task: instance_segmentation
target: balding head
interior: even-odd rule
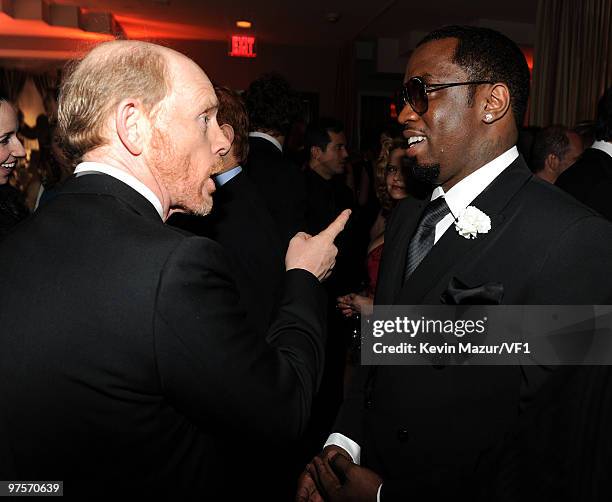
[[[168,93],[170,88],[170,80],[167,61],[170,53],[179,54],[172,51],[153,44],[137,41],[112,41],[98,45],[81,60],[74,63],[61,88],[58,113],[58,134],[68,158],[75,164],[79,162],[84,154],[108,142],[104,129],[109,115],[123,98],[132,98],[141,101],[145,110],[152,112]]]
[[[59,108],[59,130],[64,147],[74,163],[84,160],[101,162],[122,170],[144,183],[160,199],[165,218],[172,209],[204,214],[211,210],[214,184],[210,178],[222,164],[222,157],[230,147],[216,120],[217,100],[212,84],[202,69],[187,57],[173,50],[152,44],[134,41],[115,41],[99,45],[77,64],[62,86]]]

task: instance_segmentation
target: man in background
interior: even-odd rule
[[[330,334],[327,341],[325,369],[321,388],[314,401],[312,418],[305,437],[307,460],[319,450],[321,442],[326,438],[343,398],[344,382],[347,352],[355,324],[348,321],[341,315],[336,306],[336,298],[359,288],[365,259],[358,251],[365,248],[363,244],[358,242],[354,224],[355,216],[342,234],[343,239],[337,241],[338,255],[334,272],[325,285],[328,295],[328,330]],[[348,161],[347,142],[343,125],[339,120],[332,118],[322,118],[308,125],[304,138],[304,148],[307,155],[307,162],[303,173],[307,204],[306,217],[308,233],[316,233],[334,219],[333,215],[345,209],[355,209],[355,200],[352,190],[346,185],[344,177]]]
[[[532,148],[530,167],[536,176],[552,184],[554,184],[559,176],[567,169],[577,161],[583,150],[581,137],[576,133],[563,126],[553,125],[540,130],[536,135]]]
[[[225,87],[216,86],[215,90],[219,103],[217,119],[221,129],[231,145],[227,153],[221,157],[223,165],[215,176],[214,210],[207,217],[178,213],[170,218],[171,224],[216,241],[225,248],[240,295],[240,301],[246,311],[249,323],[262,338],[266,335],[278,305],[280,298],[285,267],[283,245],[276,226],[265,203],[256,188],[243,169],[249,149],[249,122],[244,102],[237,93]]]
[[[247,158],[246,173],[255,185],[263,198],[276,224],[285,247],[296,232],[306,229],[306,201],[302,178],[298,168],[284,155],[283,146],[287,135],[300,109],[300,102],[297,94],[283,77],[277,74],[265,74],[251,83],[245,93],[245,101],[249,117],[251,131],[249,135],[249,154]]]
[[[597,117],[595,132],[596,141],[588,148],[584,152],[581,158],[570,168],[558,178],[557,185],[583,203],[597,211],[608,219],[612,220],[612,167],[612,87],[607,89],[598,104]]]
[[[307,127],[304,139],[304,148],[308,155],[307,167],[304,174],[305,178],[308,204],[307,215],[307,228],[309,232],[315,232],[320,228],[324,228],[338,208],[347,208],[353,206],[353,194],[342,178],[345,173],[349,155],[347,150],[346,139],[342,122],[332,118],[323,118]]]

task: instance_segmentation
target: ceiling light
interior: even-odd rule
[[[242,28],[247,29],[252,27],[252,23],[250,21],[244,20],[238,20],[240,21],[236,21],[236,25],[238,28]]]

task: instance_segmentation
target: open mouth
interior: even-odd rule
[[[421,145],[426,141],[426,137],[421,135],[414,134],[413,132],[404,131],[404,135],[407,139],[408,147],[406,153],[407,156],[412,157],[416,156],[418,149],[420,148],[419,145]]]
[[[0,168],[4,169],[10,172],[11,171],[15,168],[17,162],[15,161],[11,161],[13,162],[8,162],[0,164]]]
[[[416,145],[426,140],[427,139],[423,136],[412,136],[408,137],[408,148],[410,149],[414,147]]]

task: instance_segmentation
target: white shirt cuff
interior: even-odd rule
[[[361,448],[358,444],[349,438],[339,433],[332,433],[328,438],[325,444],[324,443],[324,448],[330,445],[335,445],[340,447],[344,449],[351,457],[354,463],[358,465],[360,464],[360,452]]]

